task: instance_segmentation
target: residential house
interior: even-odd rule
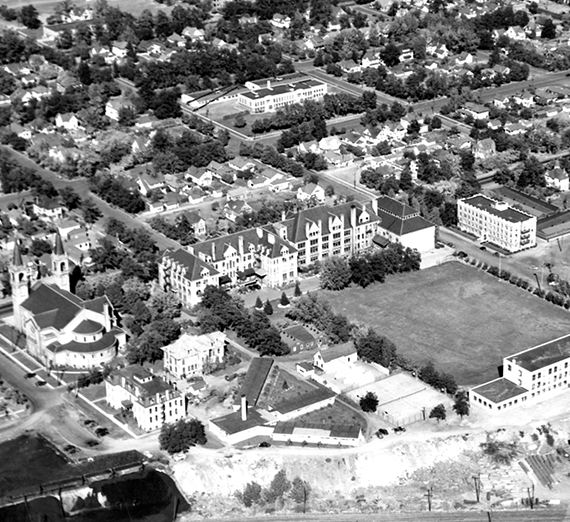
[[[49,198],[45,196],[39,196],[34,202],[32,207],[34,214],[41,218],[56,219],[61,219],[63,216],[66,210],[65,206],[61,204],[58,200]]]
[[[269,185],[269,190],[274,193],[284,192],[285,191],[292,190],[293,186],[291,180],[284,178],[279,178],[277,179],[273,179]]]
[[[325,192],[324,188],[317,184],[313,183],[310,183],[298,188],[297,193],[297,199],[300,201],[308,201],[312,200],[317,202],[321,204],[325,202]]]
[[[486,159],[491,157],[496,154],[496,144],[492,138],[487,138],[477,142],[473,148],[473,153],[476,159]]]
[[[71,113],[64,114],[57,114],[55,119],[55,123],[56,127],[61,127],[67,130],[76,130],[79,126],[79,122],[75,114]]]
[[[528,130],[525,126],[519,123],[508,123],[504,125],[504,130],[506,134],[513,136],[525,134]]]
[[[191,181],[197,185],[201,187],[207,187],[211,186],[213,179],[213,172],[206,167],[199,167],[190,166],[186,172],[185,177],[186,179]]]
[[[112,120],[117,121],[119,120],[120,112],[123,109],[129,108],[134,109],[133,103],[129,100],[122,96],[109,99],[105,106],[105,115]]]
[[[534,95],[527,91],[513,95],[512,100],[517,104],[527,108],[533,107],[535,104]]]
[[[231,168],[238,171],[246,171],[254,169],[256,165],[251,159],[242,157],[237,155],[236,157],[227,161],[227,165]]]
[[[188,249],[202,260],[215,268],[224,277],[221,281],[236,285],[238,281],[238,275],[249,269],[254,270],[263,284],[270,287],[277,287],[294,283],[297,279],[297,249],[293,247],[291,243],[271,230],[258,227],[222,237],[209,240],[188,246]]]
[[[480,241],[494,244],[510,252],[515,252],[536,246],[536,238],[537,218],[519,210],[510,207],[507,203],[495,200],[480,194],[471,197],[458,200],[458,225],[460,229],[476,236]]]
[[[111,50],[112,54],[117,58],[122,59],[126,57],[128,52],[128,43],[125,41],[116,41],[112,43]]]
[[[221,332],[213,332],[206,334],[197,336],[186,333],[170,345],[161,348],[164,352],[164,368],[177,379],[187,379],[190,377],[201,376],[208,365],[222,363],[227,342],[227,338],[225,334]]]
[[[10,131],[17,135],[17,136],[26,140],[31,140],[33,135],[31,130],[27,127],[23,127],[23,126],[17,123],[11,123],[9,127]]]
[[[125,368],[113,371],[105,380],[106,400],[109,405],[116,410],[132,412],[133,417],[139,427],[145,431],[152,431],[159,430],[166,423],[174,423],[186,417],[185,400],[181,393],[176,390],[159,377],[154,375],[148,370],[138,365],[133,365]]]
[[[170,44],[177,47],[184,48],[186,44],[186,38],[183,37],[176,33],[174,33],[168,37],[167,36],[166,41]]]
[[[455,64],[459,66],[461,66],[470,65],[474,63],[474,58],[472,54],[468,52],[464,51],[458,55],[455,59]]]
[[[148,137],[138,136],[134,138],[134,139],[131,145],[131,152],[134,154],[142,154],[148,151],[151,141]]]
[[[287,29],[290,27],[291,23],[291,19],[289,16],[276,13],[270,21],[270,24],[277,28],[282,29]]]
[[[310,350],[319,346],[320,346],[322,340],[322,336],[317,335],[301,324],[294,324],[289,326],[281,331],[281,338],[290,348],[293,353],[304,350]]]
[[[184,216],[192,226],[194,231],[195,236],[199,238],[205,238],[207,235],[207,229],[206,222],[200,215],[197,211],[193,211],[189,212],[186,212],[183,214]]]
[[[203,41],[205,38],[205,34],[204,30],[196,28],[197,27],[187,27],[183,30],[182,35],[184,37],[191,41]]]
[[[337,136],[330,136],[322,138],[319,142],[319,149],[324,152],[325,151],[338,151],[342,144],[341,139]]]
[[[548,186],[555,188],[561,191],[569,191],[569,176],[566,170],[560,167],[558,163],[552,168],[545,171],[545,179]]]
[[[318,154],[320,153],[319,143],[315,140],[310,140],[312,141],[304,142],[300,143],[297,147],[297,149],[298,153],[303,154],[311,153]]]
[[[167,250],[163,253],[158,267],[159,277],[159,285],[165,291],[169,291],[175,293],[184,307],[191,308],[200,302],[202,293],[205,287],[210,285],[218,287],[220,274],[211,264],[205,262],[195,255],[183,249],[177,250]]]
[[[357,64],[357,63],[350,59],[346,60],[343,60],[339,62],[338,61],[338,66],[346,73],[352,73],[359,72],[361,69],[361,65]]]
[[[380,56],[378,52],[370,49],[364,55],[361,60],[361,64],[362,68],[377,67],[381,62]]]
[[[489,110],[483,105],[471,102],[467,102],[464,107],[463,112],[471,116],[476,120],[483,120],[489,118]]]
[[[148,196],[150,192],[154,190],[158,190],[162,191],[165,187],[165,183],[164,176],[160,173],[155,172],[151,170],[146,171],[141,173],[136,181],[138,186],[139,190],[143,196]]]
[[[23,261],[18,243],[15,244],[12,260],[9,267],[14,315],[14,324],[17,330],[24,334],[26,339],[26,348],[33,357],[52,368],[61,366],[84,369],[96,368],[108,363],[115,357],[118,348],[126,343],[126,334],[117,326],[112,305],[106,296],[100,297],[90,300],[83,300],[70,292],[70,277],[71,269],[69,259],[64,249],[61,237],[57,233],[53,252],[49,257],[49,274],[34,283],[29,277],[28,271]]]
[[[231,222],[235,223],[237,218],[247,212],[252,212],[253,208],[249,204],[242,200],[233,200],[226,203],[222,210],[223,215]]]
[[[339,363],[342,364],[351,364],[357,361],[358,357],[354,343],[348,342],[343,344],[330,347],[323,347],[313,355],[313,365],[320,370],[326,372],[330,370]]]

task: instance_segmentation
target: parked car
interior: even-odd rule
[[[45,385],[47,384],[46,381],[39,381],[35,383],[36,388],[37,387],[40,387]]]
[[[484,246],[482,246],[478,248],[481,249],[479,250],[485,251],[488,249]]]
[[[29,379],[35,377],[36,374],[33,372],[29,372],[24,375],[25,380],[26,379]]]

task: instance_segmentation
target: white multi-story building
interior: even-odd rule
[[[544,400],[556,394],[568,389],[570,356],[570,334],[557,339],[517,353],[503,359],[503,377],[494,380],[476,387],[469,391],[471,403],[481,406],[495,412],[502,411],[530,402],[536,402]]]
[[[202,261],[214,267],[223,277],[219,282],[225,282],[235,285],[255,278],[267,286],[274,287],[294,283],[297,279],[297,251],[292,245],[270,230],[258,227],[222,237],[195,244],[188,247],[190,251]]]
[[[227,338],[225,334],[221,332],[213,332],[206,334],[197,336],[188,334],[184,334],[180,338],[170,345],[162,348],[164,352],[164,368],[171,374],[178,379],[182,379],[198,375],[202,375],[205,365],[213,363],[221,363],[223,359]]]
[[[242,106],[246,108],[252,113],[259,113],[274,112],[288,105],[298,103],[302,103],[307,100],[320,101],[327,92],[327,84],[313,79],[307,79],[293,83],[272,86],[271,82],[268,80],[265,87],[260,87],[255,84],[251,84],[250,90],[238,94],[238,103]]]
[[[185,409],[184,398],[181,394],[159,377],[155,376],[143,367],[135,365],[114,372],[105,380],[106,390],[106,400],[113,409],[132,411],[133,416],[139,427],[146,431],[153,431],[161,428],[164,423],[173,423],[185,417]]]
[[[176,293],[182,305],[190,308],[199,303],[201,299],[201,295],[205,287],[210,285],[219,286],[219,272],[213,267],[209,265],[194,255],[182,249],[179,249],[174,251],[166,250],[162,256],[161,260],[158,267],[159,275],[159,284],[164,291],[168,291]]]
[[[489,242],[511,252],[515,252],[535,246],[536,240],[537,218],[528,214],[510,207],[507,203],[494,200],[486,196],[480,194],[467,198],[458,200],[458,224],[460,229],[474,235],[482,242]]]

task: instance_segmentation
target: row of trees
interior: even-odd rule
[[[179,242],[183,247],[198,242],[194,234],[194,228],[184,213],[175,219],[174,223],[170,223],[160,216],[157,216],[148,221],[149,225],[155,230],[163,234],[169,238]]]
[[[299,477],[295,477],[291,482],[287,477],[285,470],[280,470],[274,477],[268,487],[264,488],[255,482],[248,483],[243,490],[236,493],[237,498],[247,507],[258,505],[272,504],[282,506],[288,497],[301,508],[303,513],[305,513],[312,489],[309,483]]]
[[[146,206],[144,201],[138,192],[130,189],[119,179],[109,174],[97,174],[90,178],[89,182],[91,190],[100,197],[109,203],[118,207],[131,214],[136,214],[145,210]]]
[[[278,329],[272,325],[264,309],[247,310],[239,299],[230,295],[226,290],[211,286],[205,288],[199,308],[198,321],[202,333],[207,333],[215,331],[234,330],[239,336],[243,338],[249,347],[257,351],[262,355],[285,355],[289,352],[289,348],[281,339]]]
[[[368,252],[352,257],[348,260],[340,257],[334,257],[323,260],[320,270],[320,280],[321,288],[336,291],[344,289],[352,282],[364,288],[375,282],[384,282],[386,276],[392,274],[419,270],[422,256],[415,250],[405,248],[399,243],[390,243],[385,249]]]
[[[255,133],[264,133],[274,130],[287,129],[295,125],[299,125],[305,122],[312,122],[321,127],[325,122],[333,117],[359,113],[376,107],[376,94],[366,90],[360,98],[346,93],[332,94],[325,94],[322,102],[308,100],[301,104],[288,105],[278,111],[272,116],[254,121],[251,130]]]
[[[241,142],[239,152],[240,156],[255,158],[266,164],[290,174],[294,177],[299,178],[305,176],[305,169],[303,164],[296,160],[279,153],[275,147],[257,142],[252,146],[245,142]]]

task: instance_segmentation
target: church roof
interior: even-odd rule
[[[58,256],[65,255],[65,252],[62,241],[61,236],[58,231],[56,234],[55,240],[54,255]]]
[[[55,285],[45,283],[41,281],[33,286],[29,297],[22,303],[22,307],[31,312],[34,316],[36,322],[41,329],[51,327],[61,330],[83,309],[83,300],[67,291],[60,288]]]
[[[23,266],[23,261],[19,245],[19,241],[17,240],[16,239],[13,251],[12,265],[17,266]]]

